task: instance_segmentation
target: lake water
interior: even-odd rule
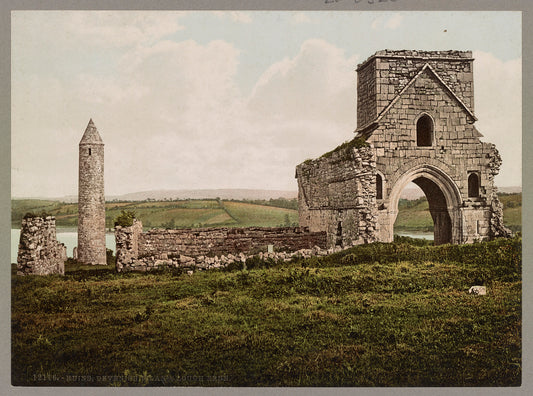
[[[434,233],[432,232],[422,232],[418,233],[410,232],[412,233],[406,232],[395,232],[395,235],[411,237],[412,238],[417,238],[430,240],[434,240]]]
[[[65,244],[67,248],[67,256],[72,258],[73,248],[77,246],[77,229],[66,229],[56,228],[57,240],[61,243]],[[18,245],[20,237],[20,229],[11,229],[11,263],[17,263]],[[115,238],[113,233],[106,233],[106,248],[113,250],[115,253]]]

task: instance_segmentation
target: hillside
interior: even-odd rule
[[[122,210],[134,211],[145,227],[170,228],[227,227],[239,227],[256,226],[269,227],[295,225],[298,223],[298,214],[293,200],[288,200],[282,198],[265,201],[257,200],[250,202],[212,200],[191,200],[124,202],[106,202],[106,228],[113,228],[115,220]],[[46,200],[12,200],[12,227],[18,228],[24,214],[28,212],[39,213],[46,212],[56,217],[56,223],[58,227],[77,227],[77,204]]]
[[[153,200],[157,201],[172,200],[197,199],[214,199],[219,198],[229,200],[267,200],[280,198],[289,199],[293,199],[297,197],[297,191],[287,190],[240,189],[193,189],[183,190],[174,189],[170,190],[154,190],[133,192],[119,195],[106,195],[106,201],[136,201]],[[78,195],[69,195],[62,197],[54,197],[50,198],[38,197],[13,197],[13,199],[20,200],[34,200],[57,201],[69,203],[76,203],[78,199]]]
[[[422,197],[414,200],[400,199],[398,207],[399,211],[394,227],[396,231],[423,232],[433,231],[433,222],[429,211],[427,199]],[[514,232],[521,231],[522,194],[508,193],[497,194],[504,208],[504,224]]]
[[[134,211],[145,227],[180,228],[215,227],[237,227],[260,226],[268,227],[290,225],[296,225],[298,221],[297,203],[295,199],[278,199],[243,201],[234,201],[210,199],[193,199],[166,201],[146,201],[106,202],[106,227],[112,228],[115,220],[122,210]],[[26,212],[40,213],[44,211],[57,217],[57,227],[77,227],[77,204],[48,200],[21,200],[13,199],[12,204],[12,227],[16,228],[20,227],[20,221]],[[423,197],[415,200],[400,199],[398,216],[395,225],[395,231],[420,232],[428,232],[433,230],[433,222],[429,213],[427,199]],[[503,193],[498,195],[504,207],[504,223],[514,231],[521,231],[522,194],[509,194]]]

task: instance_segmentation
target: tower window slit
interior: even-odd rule
[[[383,185],[382,178],[378,173],[376,176],[376,199],[383,199]]]

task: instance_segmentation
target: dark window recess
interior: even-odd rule
[[[427,147],[432,146],[433,140],[433,121],[428,115],[424,115],[418,119],[417,124],[417,146],[423,147]]]
[[[376,176],[376,199],[383,199],[383,185],[382,178],[378,173]]]
[[[338,222],[336,237],[336,241],[335,245],[338,246],[342,246],[343,241],[342,234],[342,223],[340,222]]]
[[[89,150],[89,156],[91,156],[91,148],[87,149]]]
[[[480,184],[479,180],[479,176],[475,173],[471,173],[468,177],[468,197],[472,198],[476,198],[479,197]]]

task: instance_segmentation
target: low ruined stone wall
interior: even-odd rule
[[[273,228],[212,228],[169,230],[155,229],[142,233],[142,223],[136,219],[132,227],[116,227],[115,231],[117,255],[116,271],[145,271],[164,266],[168,267],[193,266],[204,268],[210,267],[224,266],[236,261],[244,262],[247,257],[259,254],[269,254],[272,259],[288,259],[293,252],[312,249],[319,250],[326,247],[326,232],[309,232],[306,228],[295,227]],[[269,245],[273,251],[268,252]]]
[[[58,242],[56,236],[56,231],[55,218],[50,216],[45,218],[40,217],[26,218],[22,220],[17,261],[17,275],[33,275],[64,274],[64,263],[67,259],[66,248],[64,244]]]

